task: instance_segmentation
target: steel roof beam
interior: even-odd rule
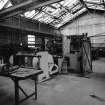
[[[5,5],[4,5],[2,9],[5,9],[9,2],[9,0],[8,0]]]
[[[1,10],[0,13],[0,18],[6,18],[10,16],[17,15],[18,12],[19,14],[23,12],[21,11],[26,11],[35,9],[36,8],[42,7],[56,2],[63,1],[61,0],[51,0],[45,1],[39,0],[41,1],[37,0],[28,0],[28,1],[18,4],[14,6],[8,8],[4,10]]]
[[[90,2],[86,1],[85,2],[85,3],[97,5],[103,5],[100,3]]]
[[[48,15],[52,18],[55,19],[59,19],[57,17],[50,14],[45,11],[42,10],[44,9],[40,10],[43,12]],[[40,9],[36,9],[40,11],[39,12],[41,11],[39,10]]]
[[[59,3],[57,3],[61,6],[71,14],[75,14],[77,11],[75,13],[71,11],[73,10],[72,9],[76,7],[79,3],[80,2],[76,3],[73,7],[69,9],[65,7]],[[62,15],[57,18],[60,20],[59,18],[63,16],[65,13],[62,14]],[[54,22],[56,20],[53,20],[50,24]],[[82,6],[81,8],[83,8]]]
[[[66,7],[59,3],[58,4],[70,13],[71,13],[71,10],[70,10]]]
[[[85,0],[79,0],[84,7],[88,10],[90,9],[88,7],[84,1]]]
[[[0,21],[0,27],[4,27],[13,29],[17,29],[21,31],[32,32],[38,33],[42,33],[51,35],[58,36],[60,35],[60,32],[58,30],[51,26],[43,23],[41,23],[37,21],[35,21],[21,17],[18,17],[14,16],[7,19],[3,20]]]
[[[105,1],[103,0],[102,1],[102,3],[105,9]]]

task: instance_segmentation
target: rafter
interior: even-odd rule
[[[15,5],[16,1],[15,3],[15,0],[10,0],[13,5]]]
[[[4,5],[2,9],[6,8],[6,7],[10,1],[8,0],[5,5]]]
[[[105,1],[103,0],[101,0],[101,1],[103,5],[105,10]]]
[[[43,12],[48,15],[54,19],[59,19],[57,17],[50,14],[45,11],[41,10]]]
[[[19,4],[15,6],[13,6],[4,10],[1,10],[0,13],[0,17],[5,18],[3,17],[8,17],[8,15],[12,14],[14,11],[14,15],[16,13],[17,15],[17,11],[21,11],[22,9],[23,8],[29,4],[33,3],[31,2],[33,1],[26,1],[26,2]]]
[[[85,2],[85,3],[97,5],[103,5],[100,3],[92,2],[86,1]]]
[[[38,10],[38,13],[34,14],[32,17],[33,20],[40,12]]]
[[[88,10],[89,10],[87,6],[84,1],[85,0],[79,0],[84,7]]]
[[[65,8],[62,4],[58,3],[58,4],[70,13],[71,13],[71,9],[70,11],[66,6]]]
[[[16,5],[1,11],[0,12],[0,18],[6,18],[10,16],[16,15],[18,12],[19,14],[22,13],[22,9],[24,11],[30,10],[34,10],[33,9],[45,6],[56,2],[63,1],[61,0],[52,0],[44,1],[40,0],[42,1],[36,0],[29,0],[20,4],[18,4]]]
[[[49,25],[42,23],[41,23],[37,21],[32,21],[32,20],[21,17],[17,17],[13,16],[14,17],[11,17],[7,19],[0,21],[0,27],[4,27],[14,29],[21,30],[19,31],[23,30],[22,31],[30,32],[34,33],[33,32],[37,33],[35,32],[42,33],[43,33],[51,35],[61,35],[57,33],[59,33],[59,31],[55,29],[55,28]],[[13,22],[10,21],[11,19],[12,21]],[[40,24],[40,29],[39,27]]]

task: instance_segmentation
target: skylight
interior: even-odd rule
[[[30,11],[29,11],[25,13],[24,14],[25,17],[35,20],[37,20],[44,23],[49,24],[57,28],[62,25],[66,22],[68,22],[71,18],[72,20],[73,15],[77,12],[82,8],[82,6],[79,2],[78,0],[60,0],[62,1],[52,4],[48,5],[44,7]],[[38,12],[39,10],[39,14]]]
[[[27,17],[26,14],[25,12],[25,15],[26,17],[40,21],[41,22],[52,25],[53,26],[57,28],[58,28],[68,22],[75,18],[77,16],[81,14],[86,11],[87,11],[87,10],[80,1],[81,0],[60,0],[62,1],[52,4],[48,5],[44,7],[37,9],[35,9],[33,13],[33,11],[28,12],[30,13],[28,15],[27,13]],[[103,10],[104,8],[103,4],[102,6],[100,0],[84,0],[82,1],[86,4],[88,8],[97,9]],[[39,10],[39,14],[38,12]],[[33,16],[34,14],[34,18]]]
[[[7,8],[13,5],[11,3],[9,0],[0,0],[0,10],[4,8]]]
[[[78,16],[84,12],[87,11],[87,7],[88,8],[92,9],[105,10],[105,0],[61,0],[61,1],[51,4],[38,8],[34,8],[29,11],[28,10],[28,9],[24,12],[21,14],[19,15],[24,17],[26,18],[39,21],[43,23],[49,24],[57,28],[61,27],[63,25],[68,22],[73,20],[76,16]],[[0,9],[8,8],[8,7],[12,6],[11,2],[8,0],[0,0]],[[20,3],[22,2],[20,1],[25,2],[25,0],[12,0],[12,2],[14,5],[18,5],[15,3],[19,2]],[[47,1],[47,0],[45,1],[46,3]],[[49,0],[50,1],[52,0]]]

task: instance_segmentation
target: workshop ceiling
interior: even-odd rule
[[[66,23],[74,19],[74,18],[87,11],[90,9],[105,10],[105,0],[0,0],[0,11],[2,11],[6,9],[8,9],[12,7],[14,7],[20,4],[21,6],[23,2],[25,5],[26,1],[27,3],[30,1],[34,2],[33,3],[33,6],[32,4],[30,5],[29,3],[29,6],[25,6],[24,8],[21,8],[21,11],[22,12],[17,12],[18,16],[19,15],[26,18],[39,21],[43,23],[49,24],[55,27],[56,28],[58,28],[62,26]],[[20,9],[20,8],[18,9],[17,7],[17,11],[19,11]],[[11,16],[15,14],[10,14],[12,15],[8,15]],[[42,2],[42,6],[41,4]]]

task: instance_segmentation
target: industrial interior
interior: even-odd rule
[[[0,0],[0,105],[105,105],[105,0]]]

